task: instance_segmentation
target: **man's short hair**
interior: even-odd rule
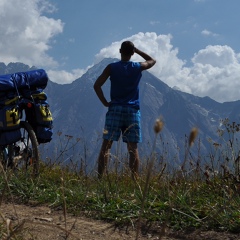
[[[130,41],[124,41],[123,43],[122,41],[121,47],[120,49],[122,54],[127,55],[132,55],[134,52],[134,44]]]

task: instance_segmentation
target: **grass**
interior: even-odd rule
[[[220,160],[216,151],[209,158],[209,164],[200,167],[198,160],[189,160],[190,148],[196,137],[196,128],[190,133],[188,151],[183,165],[169,171],[167,162],[159,162],[154,153],[154,148],[147,165],[142,168],[141,176],[136,181],[132,180],[127,168],[119,173],[112,171],[100,180],[93,174],[84,174],[56,164],[41,163],[41,174],[34,180],[20,174],[16,176],[12,174],[6,176],[8,180],[1,173],[0,180],[0,194],[2,201],[18,202],[24,204],[34,201],[40,204],[47,204],[52,208],[59,208],[78,217],[84,215],[91,218],[112,222],[119,226],[129,226],[136,230],[138,236],[140,229],[148,231],[167,227],[176,230],[184,230],[201,228],[206,230],[225,231],[240,233],[240,187],[238,163],[233,147],[234,143],[231,140],[227,151],[230,155],[223,157],[231,159],[226,162],[215,163]],[[4,228],[4,222],[0,221],[0,230]],[[233,169],[227,170],[227,164],[231,165]],[[226,122],[226,129],[233,129],[228,126]],[[223,149],[218,149],[217,152],[223,152]],[[236,128],[232,133],[237,133]],[[160,133],[156,131],[156,137]]]

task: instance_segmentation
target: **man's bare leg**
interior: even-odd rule
[[[98,159],[98,176],[100,179],[105,172],[107,167],[110,151],[112,145],[112,141],[111,141],[104,139],[102,144]]]
[[[139,157],[137,143],[129,143],[127,144],[129,155],[129,165],[131,172],[133,178],[136,179],[138,177],[139,167],[139,161],[140,163]]]

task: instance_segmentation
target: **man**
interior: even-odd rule
[[[94,85],[94,89],[98,97],[104,106],[109,108],[106,115],[105,128],[103,134],[103,141],[98,159],[98,169],[99,179],[103,175],[106,169],[109,157],[109,154],[113,141],[118,141],[122,132],[122,138],[123,142],[127,143],[127,146],[129,154],[129,166],[131,170],[132,176],[134,178],[138,175],[139,161],[138,147],[137,145],[141,140],[140,116],[139,97],[139,83],[142,75],[142,71],[151,68],[157,61],[144,52],[136,48],[131,41],[124,41],[121,45],[120,52],[121,56],[121,60],[117,62],[109,64],[103,71],[101,75],[97,79]],[[110,92],[111,102],[107,101],[102,90],[103,85],[110,76],[111,85]],[[139,55],[146,61],[140,62],[135,62],[129,61],[134,53]]]

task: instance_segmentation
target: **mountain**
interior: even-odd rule
[[[4,63],[0,62],[0,75],[10,74],[12,73],[24,71],[30,71],[36,69],[36,67],[32,66],[34,67],[29,67],[29,66],[22,63],[16,62],[18,63],[10,63],[7,65]]]
[[[192,155],[206,155],[212,147],[212,142],[219,142],[218,130],[221,126],[221,121],[228,117],[232,121],[239,122],[240,115],[239,113],[240,101],[221,103],[215,101],[208,97],[199,97],[173,89],[147,71],[144,71],[140,86],[140,94],[142,121],[142,129],[143,141],[139,146],[140,155],[142,159],[146,159],[151,153],[154,141],[155,135],[153,128],[156,119],[160,117],[164,120],[164,127],[160,134],[157,138],[155,151],[161,159],[166,159],[174,164],[183,161],[190,131],[194,127],[199,128],[199,135],[192,149]],[[91,68],[86,73],[70,84],[61,85],[50,81],[45,91],[48,96],[48,100],[54,119],[54,136],[51,142],[41,146],[42,155],[51,159],[67,163],[71,162],[75,163],[84,160],[87,166],[92,169],[95,163],[101,145],[105,116],[107,110],[99,101],[93,89],[93,85],[96,79],[108,63],[117,60],[113,59],[105,59]],[[30,68],[23,64],[17,63],[11,63],[10,68],[6,65],[0,64],[0,74],[29,70]],[[115,144],[112,153],[112,158],[116,155],[122,159],[127,155],[126,146],[120,142]],[[103,87],[107,98],[109,98],[109,82]]]

